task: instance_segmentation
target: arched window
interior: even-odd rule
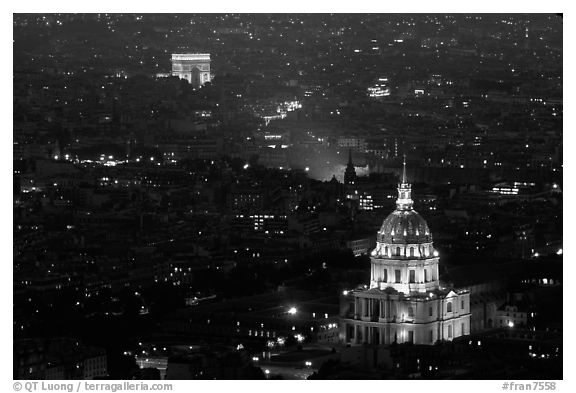
[[[414,247],[410,247],[410,257],[414,257]]]
[[[410,317],[414,317],[414,310],[412,306],[409,306],[408,309],[408,316]]]
[[[388,255],[388,248],[386,245],[384,248],[384,254],[387,255]]]
[[[452,302],[448,302],[447,305],[447,311],[448,313],[452,312]]]
[[[397,247],[396,250],[396,255],[399,256],[401,255],[401,251],[400,247]]]

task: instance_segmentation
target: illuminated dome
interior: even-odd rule
[[[404,159],[404,168],[401,182],[398,186],[398,197],[396,203],[396,210],[386,217],[377,236],[376,248],[371,251],[371,275],[370,288],[376,288],[383,290],[390,288],[403,293],[408,293],[433,291],[439,287],[438,274],[439,255],[433,246],[432,237],[427,223],[413,208],[413,201],[411,197],[411,187],[406,178],[406,164]]]
[[[415,210],[411,209],[401,210],[399,209],[394,211],[384,220],[378,235],[378,242],[389,244],[407,244],[432,243],[432,237],[426,222]]]
[[[384,221],[377,235],[377,241],[376,248],[371,252],[371,256],[377,258],[383,258],[396,260],[400,259],[405,260],[435,258],[437,254],[433,247],[433,243],[432,236],[426,221],[413,209],[413,201],[411,197],[411,185],[406,178],[406,165],[404,160],[404,168],[401,182],[398,186],[398,197],[396,203],[396,210],[389,214]]]

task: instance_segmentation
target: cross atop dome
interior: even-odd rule
[[[406,156],[404,153],[403,158],[403,169],[402,182],[403,184],[407,183],[406,178]]]
[[[406,169],[406,155],[404,155],[403,166],[403,170],[401,182],[398,186],[398,197],[396,202],[397,210],[412,210],[413,206],[413,201],[411,198],[411,184],[407,182]]]

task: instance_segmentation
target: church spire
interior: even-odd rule
[[[406,178],[406,156],[404,153],[403,160],[403,169],[402,180],[402,184],[406,184],[407,183]]]
[[[404,155],[402,177],[401,182],[398,186],[398,197],[396,202],[397,210],[412,210],[413,202],[411,198],[411,184],[407,182],[406,169],[406,155]]]
[[[352,185],[355,183],[356,179],[356,174],[354,165],[352,161],[352,149],[349,149],[349,160],[345,170],[344,179],[345,186],[346,185]]]

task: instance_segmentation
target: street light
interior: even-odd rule
[[[289,314],[294,315],[297,313],[297,309],[295,307],[291,307],[288,311]]]

